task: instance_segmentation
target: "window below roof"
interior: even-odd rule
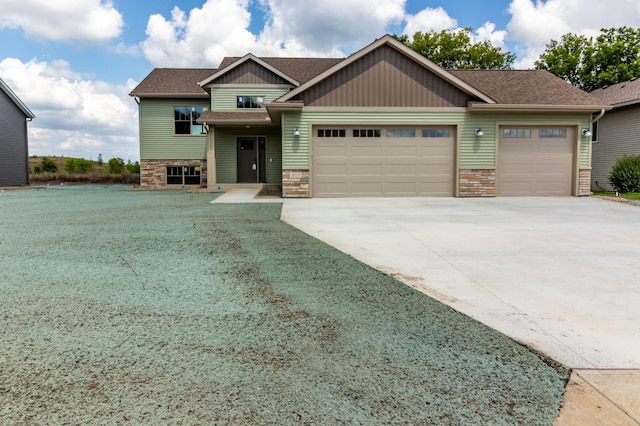
[[[237,100],[236,105],[238,109],[261,109],[265,108],[265,96],[237,96]]]
[[[176,135],[200,135],[204,133],[203,125],[197,123],[196,120],[209,108],[198,106],[174,106],[174,131]]]

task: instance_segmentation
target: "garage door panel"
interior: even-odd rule
[[[436,138],[420,137],[421,131],[416,129],[416,137],[388,137],[385,128],[381,128],[380,136],[366,139],[345,137],[328,140],[316,138],[313,142],[312,196],[317,197],[356,196],[413,196],[420,195],[443,196],[454,196],[455,142],[453,138]],[[331,182],[326,181],[327,174],[332,174],[334,178],[343,180],[340,186],[337,181]],[[352,135],[352,129],[346,128],[345,135]],[[456,134],[453,128],[449,128],[451,136]]]
[[[548,196],[571,195],[573,182],[573,171],[575,159],[575,145],[573,128],[566,128],[566,137],[540,137],[539,129],[548,127],[530,127],[530,137],[512,138],[504,137],[503,127],[500,133],[498,171],[498,195],[505,196],[524,196],[528,195],[541,196]]]

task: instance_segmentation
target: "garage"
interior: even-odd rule
[[[572,194],[575,158],[575,132],[572,127],[564,126],[500,126],[499,155],[497,177],[497,195],[502,196],[567,196]]]
[[[312,145],[312,173],[311,184],[313,197],[358,197],[381,196],[454,196],[455,176],[455,126],[432,126],[428,127],[314,126]]]

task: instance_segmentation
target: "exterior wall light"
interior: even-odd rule
[[[298,128],[294,128],[293,133],[294,136],[300,136],[301,132],[300,134],[300,129]]]
[[[484,133],[481,128],[476,128],[474,132],[477,137],[480,137],[484,135]]]
[[[583,137],[591,137],[592,135],[592,133],[590,129],[584,128],[581,133]]]

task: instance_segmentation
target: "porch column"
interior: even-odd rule
[[[209,188],[216,185],[216,172],[215,145],[214,128],[211,124],[207,133],[207,185]]]

